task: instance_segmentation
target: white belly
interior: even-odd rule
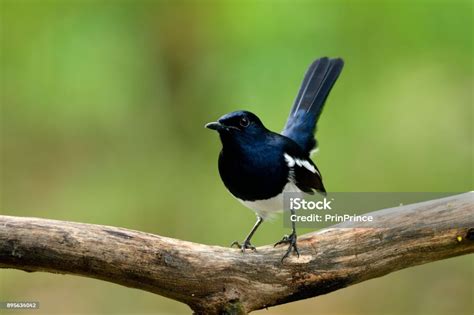
[[[284,194],[290,192],[295,193],[295,192],[303,194],[303,193],[293,182],[289,182],[284,188],[282,193],[274,197],[268,199],[253,201],[246,201],[236,198],[243,204],[247,207],[254,211],[257,215],[264,219],[270,219],[273,215],[282,211],[284,207],[284,202],[283,198]]]

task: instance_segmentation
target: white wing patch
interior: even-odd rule
[[[287,162],[288,167],[294,167],[295,163],[295,158],[294,160],[291,156],[286,153],[284,153],[284,157],[286,162]]]
[[[311,172],[320,175],[318,171],[316,169],[309,161],[291,157],[289,154],[285,153],[284,152],[284,157],[286,162],[287,162],[288,167],[292,168],[296,165],[295,164],[300,167],[304,167],[305,168]]]
[[[297,165],[301,167],[301,166],[304,167],[313,173],[316,173],[316,169],[315,168],[311,163],[306,160],[295,159]]]

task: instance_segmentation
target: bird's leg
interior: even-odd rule
[[[259,216],[257,216],[257,220],[255,224],[250,232],[243,242],[243,244],[241,244],[237,241],[234,241],[231,245],[232,248],[235,244],[238,248],[240,248],[243,253],[245,250],[246,249],[250,249],[255,251],[257,249],[252,245],[251,245],[250,241],[253,235],[259,226],[263,221],[263,219]]]
[[[283,262],[284,259],[288,257],[292,250],[296,253],[299,258],[299,251],[297,247],[297,236],[296,232],[295,223],[296,222],[292,221],[292,233],[289,235],[285,235],[281,240],[274,244],[274,247],[281,244],[289,244],[288,248],[285,254],[282,258],[281,261]],[[293,216],[296,212],[292,209],[291,208],[291,213]]]

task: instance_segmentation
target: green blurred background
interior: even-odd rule
[[[221,183],[216,165],[220,144],[217,136],[202,125],[232,110],[246,109],[259,114],[268,128],[281,131],[307,65],[314,59],[323,55],[344,57],[346,66],[329,99],[319,125],[320,152],[314,158],[324,176],[328,191],[464,191],[473,189],[473,148],[472,111],[473,97],[472,2],[468,1],[320,1],[217,1],[1,1],[1,213],[119,226],[207,244],[227,246],[234,240],[243,238],[254,222],[254,214],[233,199]],[[411,268],[323,296],[261,311],[255,314],[469,314],[473,312],[473,255]],[[30,300],[42,303],[34,314],[188,314],[189,307],[156,295],[86,278],[0,269],[0,300]],[[257,246],[274,242],[285,232],[281,219],[263,225],[253,240]]]

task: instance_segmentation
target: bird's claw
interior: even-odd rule
[[[289,244],[288,248],[284,256],[282,257],[281,261],[282,263],[285,258],[287,258],[292,251],[293,250],[297,255],[299,259],[299,255],[300,257],[299,251],[297,247],[297,237],[296,233],[293,232],[293,233],[289,235],[285,235],[281,240],[274,244],[274,247],[281,244]]]
[[[276,247],[276,246],[281,244],[288,243],[289,239],[289,236],[288,235],[284,235],[282,239],[274,244],[274,247]]]
[[[238,241],[234,241],[230,246],[231,247],[237,246],[238,249],[239,247],[241,251],[244,252],[245,252],[246,249],[250,249],[254,251],[256,251],[256,248],[252,245],[251,245],[250,241],[246,240],[242,243],[244,244],[240,244]]]

